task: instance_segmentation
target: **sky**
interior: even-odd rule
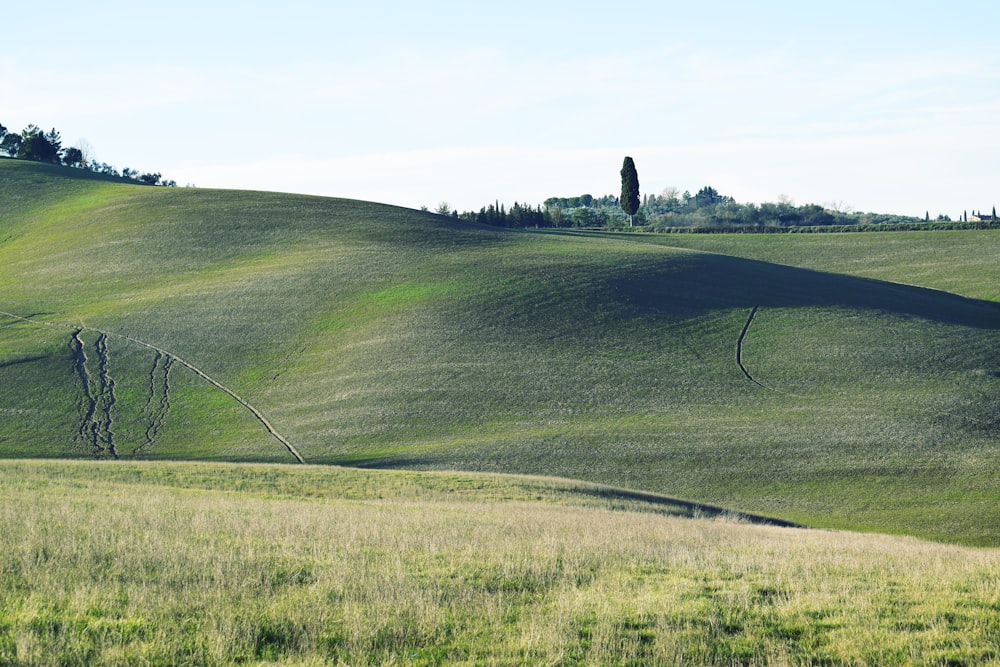
[[[623,157],[633,156],[643,194],[712,188],[741,202],[815,203],[844,210],[956,217],[966,210],[988,210],[1000,200],[1000,4],[983,0],[818,2],[692,0],[688,2],[503,1],[354,2],[166,0],[157,3],[8,0],[4,6],[0,52],[0,123],[15,132],[31,123],[60,131],[65,147],[86,142],[96,159],[116,166],[158,172],[182,185],[279,191],[363,199],[407,206],[475,210],[493,201],[539,204],[551,196],[618,194]]]

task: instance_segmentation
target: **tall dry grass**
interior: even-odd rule
[[[537,502],[478,500],[465,489],[463,497],[444,501],[440,492],[365,500],[277,497],[252,486],[241,492],[170,488],[168,474],[155,486],[92,480],[48,463],[43,474],[0,477],[0,664],[227,664],[269,662],[317,664],[981,664],[1000,660],[1000,553],[883,536],[783,529]]]

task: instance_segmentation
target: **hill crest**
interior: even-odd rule
[[[736,256],[737,238],[726,255],[611,238],[546,235],[481,227],[427,213],[365,202],[272,193],[151,188],[90,179],[67,179],[53,169],[0,163],[0,294],[0,404],[0,448],[6,456],[106,456],[110,438],[119,457],[271,461],[295,460],[233,395],[253,406],[308,462],[380,467],[455,469],[555,475],[663,494],[814,525],[903,532],[970,543],[1000,543],[995,506],[1000,357],[1000,306],[939,291]],[[942,500],[971,485],[966,502],[950,507]],[[179,362],[179,357],[233,393],[228,395]],[[984,231],[979,243],[995,248],[995,237]]]

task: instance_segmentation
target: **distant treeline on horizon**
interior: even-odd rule
[[[693,195],[688,191],[681,193],[675,188],[667,188],[659,195],[645,195],[634,219],[634,226],[642,231],[707,233],[730,231],[761,232],[809,231],[850,231],[922,229],[992,228],[997,226],[995,207],[991,214],[964,211],[957,221],[946,215],[919,217],[880,213],[861,213],[808,204],[797,206],[787,199],[776,203],[737,203],[733,197],[722,195],[712,186],[705,186]],[[477,212],[450,211],[444,202],[438,208],[437,213],[483,224],[516,228],[622,229],[629,227],[629,219],[619,205],[619,198],[613,195],[597,197],[585,194],[573,197],[552,197],[536,208],[516,203],[508,210],[499,202],[482,208]]]

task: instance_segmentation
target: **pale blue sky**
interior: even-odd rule
[[[207,187],[251,188],[361,198],[415,207],[447,201],[459,209],[475,209],[494,200],[538,203],[550,196],[616,193],[622,157],[634,157],[643,192],[657,193],[669,186],[693,191],[708,184],[742,202],[774,201],[783,195],[801,203],[835,204],[856,210],[956,216],[964,209],[988,209],[1000,200],[1000,3],[960,0],[949,2],[663,2],[444,2],[210,2],[14,2],[3,10],[4,39],[0,46],[0,123],[15,131],[30,123],[59,129],[67,146],[85,138],[100,160]]]

